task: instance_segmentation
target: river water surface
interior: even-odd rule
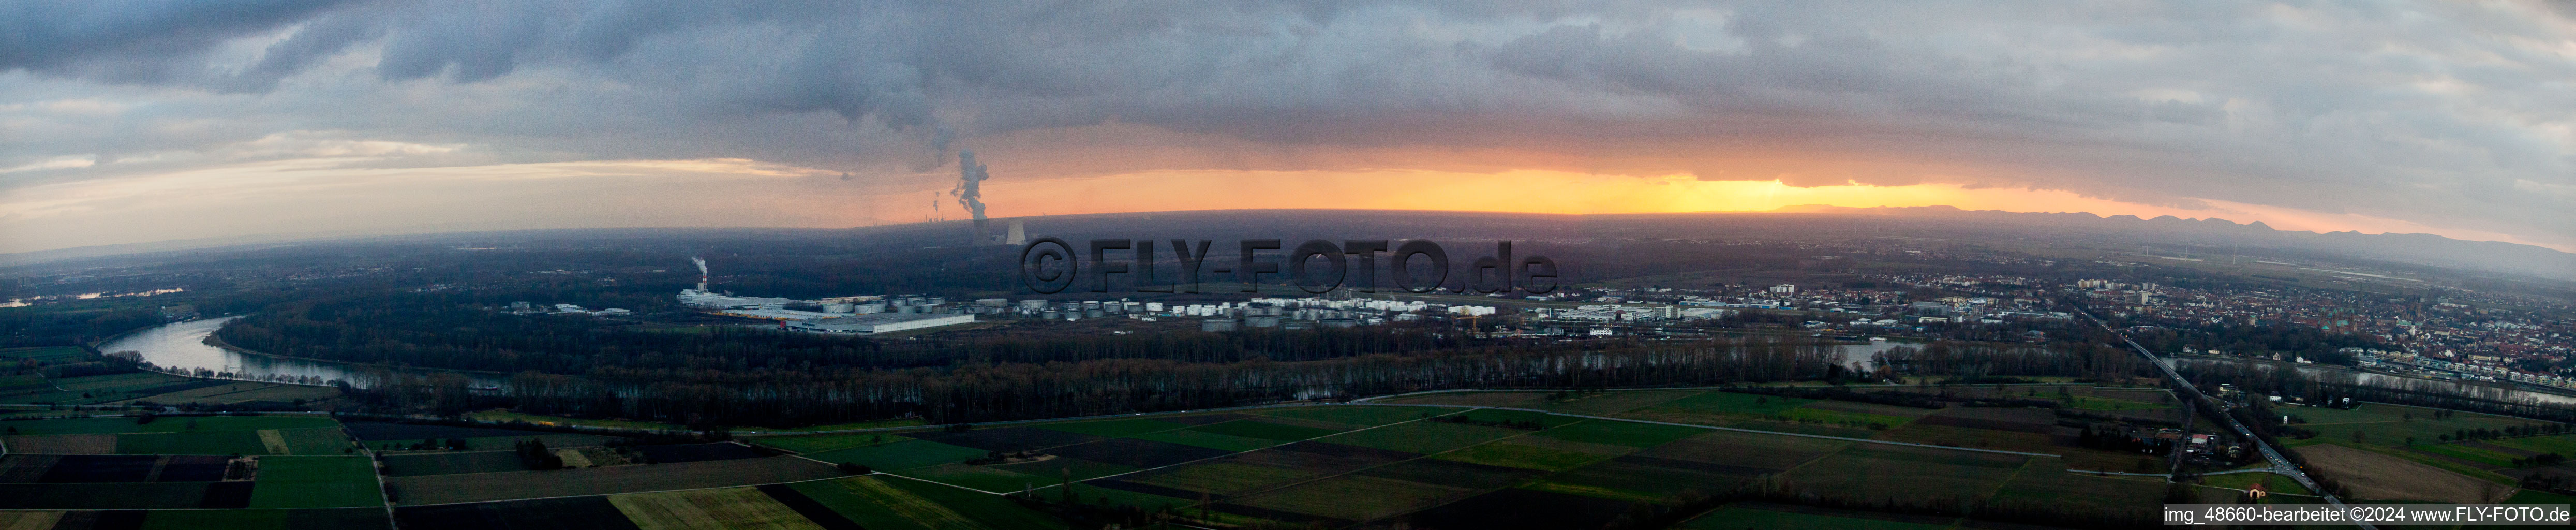
[[[173,323],[124,336],[100,346],[99,351],[109,353],[132,351],[141,354],[144,361],[163,368],[190,371],[200,368],[221,372],[232,372],[238,379],[267,380],[274,376],[317,379],[321,381],[342,380],[357,388],[368,388],[375,382],[374,369],[357,365],[236,352],[206,344],[205,339],[227,322],[242,317],[235,316]],[[476,386],[498,386],[506,383],[506,378],[491,374],[463,373]],[[426,374],[427,370],[401,370],[405,373]]]

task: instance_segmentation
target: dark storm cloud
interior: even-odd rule
[[[96,77],[120,81],[153,82],[172,80],[172,73],[191,67],[182,60],[218,43],[294,23],[343,2],[335,0],[252,0],[217,2],[174,0],[32,0],[0,6],[0,69],[22,69]]]
[[[776,2],[527,0],[382,2],[42,2],[17,4],[0,28],[0,68],[29,74],[0,80],[0,93],[27,103],[91,92],[102,82],[149,108],[125,113],[126,128],[63,119],[43,136],[0,152],[0,167],[60,156],[190,151],[297,130],[473,146],[494,160],[738,157],[847,168],[858,158],[902,158],[913,169],[945,163],[950,140],[1115,121],[1285,146],[1501,147],[1561,155],[1575,170],[1781,180],[1802,185],[1966,179],[1974,185],[2040,187],[2153,204],[2192,205],[2208,199],[2542,234],[2576,233],[2567,209],[2576,194],[2576,21],[2564,3],[1909,2],[1891,3],[1606,1],[1454,2],[1313,1],[977,2],[931,1]],[[1786,150],[1811,157],[1898,160],[1985,172],[1743,173],[1742,155]],[[152,89],[236,95],[153,98]],[[144,123],[214,123],[204,127],[139,127]]]

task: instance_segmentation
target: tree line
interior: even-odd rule
[[[1254,329],[1222,333],[1183,331],[1121,335],[996,336],[896,341],[814,335],[736,326],[712,326],[686,333],[635,330],[631,324],[582,316],[516,315],[494,309],[510,293],[376,291],[281,302],[220,329],[215,336],[237,347],[274,354],[385,366],[514,373],[500,392],[476,390],[461,376],[386,369],[349,395],[378,407],[450,413],[506,405],[533,413],[646,419],[700,426],[750,425],[778,427],[914,416],[950,423],[1206,408],[1467,387],[1578,388],[1855,379],[1830,344],[1805,337],[1714,338],[1701,340],[1579,342],[1473,338],[1442,326],[1409,324],[1304,330]],[[2063,344],[2065,350],[1940,343],[1880,358],[1913,374],[1956,377],[2021,376],[2127,377],[2141,370],[2134,357]]]
[[[2043,347],[2013,344],[1936,341],[1920,347],[1898,346],[1876,354],[1872,358],[1893,372],[1948,376],[1970,380],[2020,376],[2074,376],[2099,381],[2122,381],[2146,372],[2145,361],[2132,353],[2102,343],[2054,342]]]
[[[478,395],[459,377],[390,376],[372,388],[352,390],[351,396],[381,405],[430,407],[446,414],[505,404],[533,413],[657,419],[700,426],[731,425],[781,426],[879,419],[917,414],[937,424],[1239,406],[1290,400],[1343,398],[1436,389],[1479,387],[1547,388],[1679,385],[1819,378],[1828,368],[1827,346],[1798,339],[1746,338],[1622,346],[1608,349],[1558,348],[1479,348],[1411,354],[1371,354],[1312,361],[1273,361],[1263,357],[1231,362],[1193,362],[1172,359],[1132,358],[1034,363],[962,363],[951,366],[886,369],[851,367],[805,370],[666,370],[600,369],[583,376],[526,372],[512,377],[504,396]]]

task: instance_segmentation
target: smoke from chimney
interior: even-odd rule
[[[971,151],[961,150],[959,156],[960,180],[950,193],[961,206],[969,210],[972,220],[979,221],[986,221],[985,204],[980,201],[980,182],[989,178],[986,166],[977,162]]]
[[[708,290],[709,276],[709,270],[706,262],[702,257],[692,256],[691,259],[701,273],[701,280],[697,286],[698,290],[702,292]]]

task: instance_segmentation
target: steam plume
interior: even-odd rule
[[[961,206],[969,210],[972,219],[976,221],[986,221],[985,204],[980,201],[980,182],[989,178],[985,165],[977,163],[971,151],[960,150],[959,163],[961,175],[958,184],[950,192]]]
[[[692,256],[691,259],[701,273],[701,281],[697,284],[698,291],[706,291],[708,288],[709,278],[710,274],[706,262],[702,257]]]

